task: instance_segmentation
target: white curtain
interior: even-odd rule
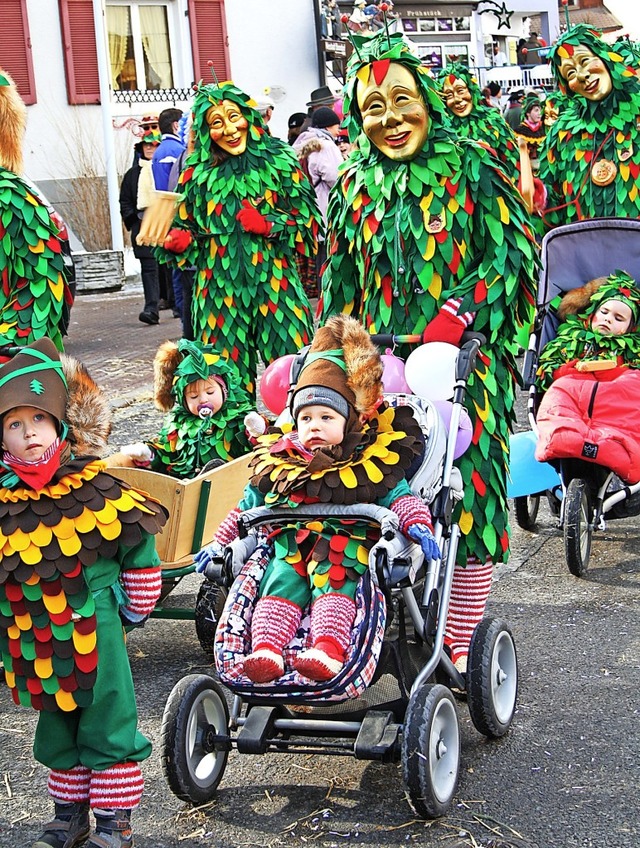
[[[142,44],[148,64],[147,73],[147,87],[155,89],[173,88],[173,82],[167,25],[166,7],[141,5],[139,10]]]
[[[135,78],[135,62],[131,58],[132,67],[124,74],[128,42],[131,33],[130,22],[130,11],[128,6],[106,5],[106,12],[110,63],[113,89],[117,90],[125,86],[120,84],[125,82],[124,77],[128,79]],[[137,83],[132,87],[137,88]]]

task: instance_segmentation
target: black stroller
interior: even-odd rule
[[[466,676],[458,672],[443,647],[444,632],[460,530],[451,517],[456,500],[463,496],[460,474],[453,464],[455,441],[469,374],[473,371],[480,340],[475,336],[464,344],[457,360],[453,410],[448,436],[437,410],[430,402],[412,395],[387,395],[389,403],[409,405],[424,434],[425,447],[421,465],[410,481],[413,492],[430,504],[442,559],[425,561],[420,548],[398,533],[395,513],[372,505],[344,507],[308,506],[293,510],[258,509],[242,515],[240,537],[228,548],[219,581],[231,589],[215,635],[218,677],[234,695],[230,712],[222,685],[210,675],[192,673],[179,681],[168,698],[163,719],[163,767],[171,789],[181,799],[199,805],[211,800],[225,770],[230,749],[245,753],[316,753],[390,762],[400,760],[410,801],[418,814],[429,819],[445,814],[457,789],[461,743],[453,688],[466,695],[472,721],[481,734],[494,739],[507,733],[515,711],[518,685],[517,657],[513,635],[506,622],[486,616],[473,633]],[[331,514],[331,508],[341,515],[365,520],[380,526],[381,538],[370,551],[369,568],[361,580],[351,650],[342,672],[326,684],[306,682],[294,672],[271,684],[256,684],[232,674],[238,651],[247,640],[246,611],[253,580],[258,580],[265,548],[261,528],[304,515],[310,519]],[[373,338],[378,344],[417,341],[406,337]],[[244,564],[233,585],[234,561]]]
[[[640,279],[640,221],[624,219],[591,219],[559,227],[547,234],[542,241],[542,266],[537,295],[537,312],[523,367],[524,384],[528,391],[528,418],[533,432],[537,435],[536,416],[541,398],[535,383],[538,358],[545,344],[556,335],[559,320],[552,305],[555,299],[595,278],[609,275],[619,268],[625,270],[635,279]],[[517,522],[523,529],[532,530],[535,526],[541,497],[546,496],[550,509],[563,531],[567,565],[571,573],[579,577],[584,576],[588,568],[593,531],[605,529],[605,519],[625,518],[640,514],[640,482],[626,486],[610,469],[580,457],[552,461],[559,474],[560,484],[543,492],[535,490],[536,472],[531,473],[532,491],[515,498],[515,513]]]

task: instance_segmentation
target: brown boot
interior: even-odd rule
[[[32,848],[73,848],[80,845],[86,840],[90,833],[89,812],[89,802],[66,804],[55,802],[55,818],[44,826],[44,830],[41,836],[33,843]]]
[[[96,821],[96,829],[84,848],[134,848],[134,844],[130,821],[131,810],[114,809],[106,810],[93,809]]]

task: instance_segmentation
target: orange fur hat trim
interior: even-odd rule
[[[0,68],[0,166],[16,174],[21,175],[23,168],[23,159],[22,146],[26,124],[27,110],[10,75]]]

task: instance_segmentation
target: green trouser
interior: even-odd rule
[[[95,595],[96,604],[98,665],[93,702],[89,707],[78,708],[70,712],[40,712],[34,743],[34,757],[50,769],[66,770],[81,765],[93,770],[103,770],[118,763],[129,761],[142,761],[150,756],[152,743],[137,730],[137,711],[132,676],[127,653],[123,629],[118,612],[118,602],[112,589],[107,587]]]

